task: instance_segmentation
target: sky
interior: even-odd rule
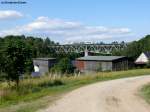
[[[127,42],[139,39],[150,33],[150,0],[21,0],[28,2],[25,4],[0,4],[0,36],[2,37],[8,35],[21,35],[23,34],[29,36],[35,36],[44,38],[48,37],[52,40],[62,43],[83,42],[98,42],[127,41]],[[15,0],[7,0],[8,1],[17,1]],[[1,0],[1,2],[6,0]]]

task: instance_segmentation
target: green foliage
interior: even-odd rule
[[[112,72],[101,72],[94,74],[90,74],[82,75],[77,77],[73,76],[69,77],[63,76],[60,78],[60,76],[54,78],[53,76],[47,76],[39,78],[29,78],[24,80],[20,82],[20,84],[19,88],[15,88],[14,86],[3,86],[6,84],[0,84],[0,91],[6,94],[1,94],[1,98],[0,107],[5,110],[6,108],[6,112],[12,112],[10,108],[18,105],[18,107],[12,109],[16,109],[22,111],[28,110],[28,107],[32,108],[34,108],[34,111],[31,112],[33,112],[40,108],[43,103],[45,104],[42,107],[47,105],[50,103],[51,103],[51,97],[53,100],[56,96],[72,90],[82,86],[85,85],[99,81],[102,81],[116,79],[120,78],[137,76],[146,75],[150,74],[150,69],[137,69],[135,70],[124,71]],[[37,106],[36,103],[42,101],[40,100],[44,98],[45,98],[42,104],[41,103]],[[22,105],[22,103],[29,104],[31,105]],[[49,100],[46,104],[44,103],[46,101]],[[38,107],[35,110],[35,106]],[[42,97],[45,96],[47,97]],[[1,108],[0,110],[1,112]]]
[[[150,68],[150,58],[149,60],[146,66],[148,67],[146,68]]]
[[[3,41],[4,41],[1,37],[0,39],[0,74],[2,72],[3,64],[3,57],[2,59],[3,55]]]
[[[56,55],[55,51],[48,46],[56,44],[48,38],[45,39],[32,37],[26,37],[25,41],[31,46],[33,57],[32,55],[33,58],[40,57],[52,57]]]
[[[33,72],[33,66],[32,59],[38,57],[55,57],[56,55],[55,51],[53,49],[49,48],[50,45],[54,45],[55,43],[48,38],[45,39],[33,37],[26,37],[23,35],[17,36],[9,35],[2,38],[0,37],[0,75],[0,80],[4,79],[11,80],[15,80],[17,83],[19,80],[19,74],[21,74],[25,72],[30,73],[32,70]]]
[[[29,73],[34,70],[33,69],[32,62],[32,58],[41,57],[56,57],[59,62],[56,66],[53,67],[51,71],[56,72],[56,71],[62,73],[72,73],[74,68],[71,65],[71,64],[70,60],[74,60],[75,58],[83,56],[85,54],[79,53],[81,54],[73,53],[67,53],[69,54],[64,53],[56,54],[54,50],[49,47],[49,46],[53,45],[58,44],[48,38],[44,39],[35,37],[25,37],[24,35],[16,36],[10,35],[3,38],[0,38],[0,74],[4,74],[2,75],[0,75],[0,80],[4,79],[5,73],[2,72],[6,71],[5,72],[9,71],[8,72],[12,71],[11,74],[19,74],[18,71],[21,73],[22,72],[27,72]],[[128,43],[128,47],[122,50],[118,51],[113,51],[113,55],[123,55],[129,57],[134,60],[142,53],[140,52],[150,51],[150,35],[147,35],[147,36],[138,41],[134,41],[130,43]],[[22,56],[16,55],[20,52],[19,49],[24,51],[20,54],[22,54],[26,52],[26,55]],[[12,60],[18,64],[17,70],[13,70],[17,67],[14,67],[16,63],[12,63]],[[26,58],[25,61],[18,61],[16,60],[21,60],[21,58]],[[30,49],[30,54],[27,54],[27,52],[25,50],[29,49],[28,50]],[[20,57],[19,59],[14,57],[13,58],[14,53],[16,57]],[[23,49],[23,46],[27,46],[27,48]],[[9,66],[9,70],[5,70],[8,69],[5,67]],[[113,44],[118,44],[117,42],[113,42]],[[17,45],[15,49],[15,44]],[[64,58],[68,58],[69,59],[64,59]],[[6,78],[10,80],[8,77]],[[13,55],[10,57],[8,56]],[[13,75],[10,76],[14,77]],[[121,43],[124,44],[124,42]],[[18,51],[16,50],[17,48],[18,50]],[[24,69],[24,70],[22,69],[23,67]],[[3,61],[6,60],[8,61]],[[147,67],[149,66],[148,64]]]
[[[148,84],[143,86],[141,90],[141,95],[149,104],[150,102],[150,83]]]
[[[150,35],[148,35],[138,41],[134,41],[130,43],[129,42],[127,48],[124,49],[119,51],[113,51],[113,55],[123,55],[135,60],[142,52],[150,51]]]
[[[0,39],[0,44],[1,42],[0,49],[2,48],[3,49],[2,47],[4,47],[4,40],[7,44],[7,42],[12,41],[20,40],[25,42],[25,43],[29,45],[32,51],[32,56],[33,58],[40,57],[44,57],[51,56],[51,55],[56,53],[51,49],[49,47],[50,45],[54,45],[59,43],[54,43],[56,42],[50,40],[48,37],[45,39],[34,37],[31,36],[27,37],[23,36],[25,35],[16,36],[11,35],[1,38]]]
[[[7,102],[6,104],[11,102],[8,101],[12,101],[14,102],[18,100],[18,96],[22,101],[31,100],[38,97],[43,97],[41,96],[47,95],[48,90],[47,92],[43,92],[49,88],[60,86],[64,85],[63,79],[62,81],[60,78],[52,79],[51,77],[47,76],[46,77],[36,78],[29,78],[20,82],[20,84],[16,89],[16,85],[15,87],[12,81],[11,84],[12,82],[11,86],[2,87],[3,89],[1,90],[0,88],[0,91],[4,91],[2,95],[0,97],[1,97],[0,102],[0,107],[2,103],[3,105],[3,102]]]
[[[59,54],[55,53],[55,51],[48,46],[59,44],[52,41],[47,37],[46,39],[45,39],[33,37],[29,36],[30,37],[26,37],[23,35],[17,36],[9,35],[2,38],[0,38],[0,80],[3,81],[7,80],[8,81],[15,81],[18,85],[19,81],[19,78],[20,74],[26,73],[30,74],[33,70],[33,65],[32,60],[33,58],[42,57],[55,57],[59,60],[61,60],[53,69],[53,71],[55,71],[63,73],[72,73],[74,68],[73,68],[71,64],[71,60],[73,60],[77,57],[81,56],[81,54],[73,53],[67,54],[63,53]],[[54,83],[60,84],[59,80]],[[69,59],[62,59],[66,57]]]
[[[15,81],[18,86],[19,80],[19,76],[25,72],[24,68],[25,68],[27,60],[31,59],[32,53],[31,55],[31,51],[29,47],[23,40],[17,39],[14,41],[15,40],[10,40],[6,42],[5,43],[4,49],[2,57],[3,61],[2,64],[3,62],[2,72],[6,73],[6,76],[5,76],[8,81]]]
[[[72,64],[70,59],[68,58],[63,58],[55,65],[54,66],[50,71],[53,72],[57,72],[62,74],[66,73],[67,74],[73,73],[74,72],[74,68]]]

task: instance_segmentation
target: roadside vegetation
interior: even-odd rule
[[[71,61],[78,57],[84,56],[83,55],[83,53],[61,53],[57,54],[53,48],[48,47],[52,45],[56,45],[60,44],[53,41],[52,41],[48,38],[44,39],[35,37],[21,35],[19,36],[7,35],[9,36],[1,37],[0,38],[0,81],[5,80],[9,82],[13,81],[17,83],[15,84],[18,86],[20,81],[19,79],[22,74],[27,74],[25,73],[31,74],[32,71],[33,73],[33,65],[32,60],[33,58],[42,57],[53,57],[57,58],[58,63],[49,71],[58,73],[58,72],[63,74],[65,73],[70,74],[74,72],[75,71],[75,67],[73,67]],[[138,41],[134,41],[130,43],[128,43],[126,48],[122,50],[113,51],[111,55],[122,55],[131,58],[133,62],[141,53],[141,52],[150,51],[150,35],[145,36],[145,37]],[[117,42],[111,43],[116,44],[120,44]],[[146,66],[149,67],[149,64]],[[123,41],[122,44],[124,43]],[[101,54],[96,54],[99,55]]]
[[[39,109],[43,108],[48,105],[55,100],[60,96],[65,93],[82,86],[85,85],[96,82],[101,81],[103,81],[115,79],[127,77],[131,77],[135,76],[146,75],[150,74],[150,69],[138,69],[134,70],[125,71],[113,72],[102,72],[90,74],[86,74],[78,76],[77,75],[69,76],[69,77],[65,75],[49,75],[39,78],[28,78],[21,81],[18,87],[16,87],[14,82],[11,82],[8,86],[8,83],[4,82],[3,81],[0,85],[0,112],[33,112]]]
[[[150,105],[150,83],[144,86],[143,87],[141,90],[141,95]]]
[[[33,37],[27,37],[23,35],[17,36],[10,35],[5,37],[0,37],[0,112],[33,112],[39,109],[44,107],[63,94],[74,89],[82,86],[88,84],[96,82],[121,78],[135,76],[146,75],[150,74],[150,69],[138,69],[125,71],[115,72],[105,72],[93,73],[78,75],[73,72],[77,72],[71,63],[75,58],[83,56],[83,53],[67,53],[69,54],[61,53],[57,53],[52,49],[48,46],[60,44],[52,41],[48,38],[45,39]],[[123,55],[128,57],[134,60],[139,56],[141,52],[150,51],[150,35],[147,36],[138,41],[133,41],[135,42],[128,43],[126,48],[122,50],[118,51],[113,51],[111,55]],[[40,57],[55,57],[58,62],[55,66],[50,69],[51,74],[48,74],[39,78],[32,78],[30,75],[33,70],[33,66],[32,59]],[[149,92],[145,92],[143,96],[147,97],[149,96]],[[117,41],[113,44],[119,44]],[[146,67],[149,68],[149,62]],[[29,74],[24,76],[21,74]],[[143,90],[149,91],[149,89],[145,89]],[[24,79],[21,78],[25,76]],[[99,55],[101,54],[96,54]],[[147,88],[149,87],[144,87]]]

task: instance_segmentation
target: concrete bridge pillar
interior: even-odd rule
[[[88,50],[86,50],[85,49],[84,54],[85,57],[88,56]]]

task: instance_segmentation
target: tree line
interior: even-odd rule
[[[60,54],[56,53],[55,50],[51,49],[49,46],[53,45],[57,45],[60,43],[57,43],[49,39],[48,37],[44,39],[30,36],[23,36],[25,35],[17,36],[10,35],[2,38],[1,36],[0,39],[0,80],[7,80],[8,82],[11,81],[15,81],[18,86],[19,82],[19,76],[26,73],[30,74],[33,70],[33,65],[32,60],[33,58],[44,57],[53,57],[57,58],[58,62],[58,63],[52,70],[52,71],[56,71],[56,70],[63,73],[70,73],[73,71],[73,67],[71,64],[71,60],[76,59],[74,58],[79,57],[80,54],[73,53],[69,54],[62,53]],[[63,64],[63,66],[59,66],[62,64]]]
[[[19,76],[25,73],[29,73],[30,74],[33,70],[33,65],[32,60],[33,58],[42,57],[55,57],[58,61],[58,62],[51,70],[52,72],[56,72],[57,71],[63,74],[64,73],[71,73],[73,72],[75,68],[72,65],[71,60],[73,60],[78,57],[80,57],[84,55],[84,53],[68,53],[70,54],[61,53],[59,54],[55,52],[56,51],[52,49],[48,46],[52,45],[56,45],[60,44],[53,41],[48,38],[42,39],[44,38],[39,38],[30,36],[26,36],[22,35],[18,36],[8,35],[10,36],[0,37],[0,80],[15,81],[18,86],[19,82]],[[148,35],[143,38],[137,41],[135,41],[128,43],[126,48],[121,50],[115,51],[112,52],[112,55],[121,55],[126,56],[134,60],[142,53],[140,52],[150,51],[150,35]]]
[[[139,55],[143,52],[145,52],[150,51],[150,35],[147,35],[141,39],[137,41],[135,41],[128,43],[126,48],[121,50],[115,51],[113,51],[112,55],[119,55],[126,56],[132,59],[133,60],[135,60],[138,56],[139,58]]]

